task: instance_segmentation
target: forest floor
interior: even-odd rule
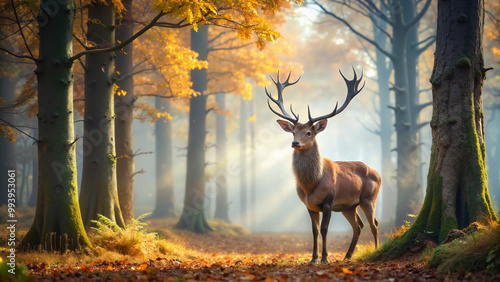
[[[311,265],[312,235],[308,233],[264,233],[250,234],[240,230],[239,234],[228,234],[228,232],[211,232],[201,235],[182,230],[172,229],[170,225],[160,225],[156,222],[148,221],[150,230],[155,231],[186,252],[181,255],[170,253],[162,254],[155,257],[132,257],[124,255],[102,255],[94,258],[78,254],[72,254],[53,257],[37,252],[18,256],[18,262],[26,264],[29,274],[28,280],[43,280],[47,281],[66,280],[77,281],[81,280],[90,281],[104,280],[111,281],[190,281],[199,280],[236,281],[243,280],[282,281],[329,281],[334,280],[357,281],[500,281],[500,275],[494,276],[490,272],[468,273],[441,273],[425,266],[420,253],[409,253],[396,261],[370,263],[361,261],[342,261],[350,242],[351,232],[340,233],[330,232],[328,247],[330,263]],[[372,237],[367,228],[362,233],[358,247],[358,253],[368,248],[373,248]],[[6,254],[3,250],[0,255],[5,259]],[[387,238],[388,234],[382,234],[382,239]]]

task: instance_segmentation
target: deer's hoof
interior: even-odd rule
[[[321,261],[321,263],[325,264],[329,264],[329,262],[327,258],[322,258]]]
[[[318,259],[317,258],[313,258],[310,262],[310,264],[317,264],[318,263]]]

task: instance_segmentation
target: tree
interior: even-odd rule
[[[248,227],[248,202],[247,173],[248,169],[247,164],[247,124],[248,116],[247,112],[248,104],[242,97],[240,107],[240,126],[239,130],[240,152],[240,191],[240,213],[241,223],[243,227]]]
[[[220,109],[216,116],[216,173],[215,177],[216,189],[216,198],[214,218],[221,219],[226,222],[229,222],[228,202],[227,189],[228,189],[227,182],[227,147],[226,120],[226,116],[222,113],[226,107],[226,99],[225,95],[216,95],[216,102]]]
[[[38,197],[34,222],[21,243],[22,247],[32,249],[41,247],[49,251],[69,249],[73,250],[91,246],[83,226],[78,201],[76,175],[75,142],[73,112],[73,42],[73,22],[75,6],[73,0],[62,3],[45,0],[40,2],[39,35],[39,56],[42,60],[32,58],[37,64],[36,74],[38,81],[38,156],[39,170]]]
[[[16,136],[14,135],[15,131],[8,124],[15,124],[14,120],[14,116],[12,112],[6,108],[14,102],[15,95],[14,86],[14,79],[5,74],[1,74],[6,76],[0,77],[0,91],[1,95],[0,106],[0,124],[2,125],[0,128],[0,154],[2,155],[2,159],[0,162],[0,169],[5,172],[9,170],[16,170],[16,144],[15,142]],[[0,177],[0,184],[7,188],[9,177],[7,173],[3,173]],[[5,62],[6,56],[2,54],[0,57],[0,63],[2,70],[8,69]],[[7,204],[7,192],[0,196],[0,206]]]
[[[90,226],[92,221],[98,219],[98,213],[117,223],[121,227],[125,226],[118,199],[116,171],[115,130],[114,125],[115,121],[114,104],[114,74],[115,70],[114,61],[115,56],[113,52],[90,54],[86,56],[85,77],[84,143],[84,149],[82,179],[80,197],[80,203],[83,221],[86,227]],[[88,9],[88,40],[97,46],[111,46],[115,41],[115,6],[93,0]]]
[[[118,89],[115,93],[114,98],[114,110],[116,117],[114,121],[115,125],[116,163],[117,190],[120,207],[124,221],[128,224],[134,216],[133,213],[133,191],[135,167],[134,164],[134,153],[132,133],[133,131],[133,116],[134,104],[137,98],[134,94],[133,61],[134,42],[123,48],[120,52],[116,52],[115,67],[118,78],[116,82]],[[116,38],[117,42],[122,42],[133,36],[133,29],[132,0],[121,0],[125,10],[119,19],[117,19]]]
[[[189,125],[189,129],[187,153],[187,163],[186,186],[183,210],[179,221],[176,225],[177,228],[188,229],[197,233],[204,233],[208,230],[213,230],[208,224],[205,217],[205,154],[206,122],[206,109],[207,97],[205,93],[207,89],[207,69],[196,69],[191,71],[191,78],[193,85],[193,90],[200,94],[190,97]],[[208,56],[208,25],[199,26],[199,31],[191,30],[191,49],[199,54],[199,60],[207,60]]]
[[[174,187],[174,181],[172,147],[173,147],[172,120],[170,120],[166,117],[160,117],[155,123],[155,137],[156,147],[155,151],[156,167],[156,202],[152,217],[156,218],[173,217],[175,216]],[[155,98],[156,109],[160,112],[171,113],[171,106],[170,101],[161,99],[159,96]]]
[[[445,240],[450,229],[462,229],[475,221],[498,220],[491,204],[486,181],[483,105],[482,100],[482,89],[487,69],[484,64],[482,47],[484,12],[484,1],[461,1],[439,1],[436,47],[434,67],[431,79],[434,108],[431,122],[432,134],[432,147],[431,160],[427,181],[427,191],[422,209],[414,223],[402,236],[384,247],[379,253],[388,257],[399,256],[416,242],[417,238],[431,240],[439,243]]]

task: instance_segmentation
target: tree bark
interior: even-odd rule
[[[115,222],[121,227],[125,226],[119,204],[117,192],[115,139],[114,115],[114,86],[113,81],[115,53],[101,53],[99,54],[91,54],[86,56],[85,82],[85,102],[83,158],[82,182],[80,196],[80,200],[83,222],[86,227],[90,226],[92,220],[98,220],[97,215],[100,214]],[[97,2],[93,2],[88,9],[88,39],[98,45],[111,46],[115,41],[114,35],[115,13],[113,6]]]
[[[172,143],[172,122],[163,117],[156,121],[155,126],[155,130],[156,148],[155,152],[156,166],[156,205],[152,217],[157,218],[174,217],[175,213],[173,167]],[[169,101],[156,97],[155,105],[157,110],[170,113],[171,111],[171,105]]]
[[[221,114],[216,114],[216,204],[214,217],[222,220],[226,222],[229,222],[228,208],[229,210],[227,191],[227,146],[226,123],[226,116]],[[225,104],[226,95],[216,95],[216,104],[224,111],[226,107]]]
[[[208,224],[205,217],[205,194],[206,190],[205,175],[205,150],[206,128],[206,111],[207,97],[205,93],[207,89],[207,69],[195,69],[191,71],[191,78],[193,85],[193,90],[199,92],[199,95],[190,98],[189,126],[188,137],[187,164],[186,185],[184,203],[182,214],[176,227],[182,229],[187,229],[193,232],[202,233],[212,229]],[[191,29],[191,49],[199,54],[198,60],[207,60],[208,50],[208,25],[201,25],[197,32]]]
[[[433,73],[431,78],[434,108],[431,122],[432,134],[432,151],[427,183],[427,191],[422,209],[413,225],[401,237],[384,247],[380,253],[385,254],[387,258],[399,256],[414,244],[418,236],[441,243],[451,229],[462,229],[468,226],[471,222],[485,220],[498,220],[491,204],[486,179],[482,92],[485,71],[482,53],[482,42],[484,15],[484,1],[461,1],[438,1],[438,12],[437,41]]]
[[[117,158],[116,163],[117,189],[120,207],[124,221],[127,225],[134,218],[133,209],[133,199],[134,175],[135,169],[134,162],[133,139],[133,117],[134,103],[137,99],[134,94],[133,71],[133,42],[122,48],[122,51],[116,53],[115,68],[121,78],[116,83],[120,90],[126,91],[125,95],[114,94],[114,108],[116,116],[115,123],[116,153]],[[123,0],[122,3],[126,9],[123,14],[121,22],[117,22],[116,36],[116,40],[120,42],[124,42],[133,35],[132,12],[132,0]]]
[[[46,0],[42,0],[39,18],[39,59],[36,71],[38,82],[38,126],[39,130],[38,157],[39,171],[38,196],[34,221],[30,229],[20,244],[23,249],[36,249],[40,248],[50,251],[78,250],[84,247],[91,247],[83,225],[78,201],[76,173],[75,146],[73,107],[73,62],[69,60],[72,56],[73,22],[75,6],[73,1],[57,2]]]

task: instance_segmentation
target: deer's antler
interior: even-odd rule
[[[268,99],[268,105],[271,111],[278,116],[291,122],[295,125],[298,121],[299,117],[293,112],[292,105],[290,105],[290,110],[293,115],[293,117],[287,112],[283,104],[283,90],[287,87],[296,84],[300,80],[300,76],[295,82],[289,82],[291,71],[289,74],[285,82],[280,82],[279,75],[279,69],[278,71],[277,78],[277,82],[271,77],[271,79],[276,86],[278,94],[278,98],[275,100],[265,87],[266,94],[270,100],[274,102],[281,110],[282,114],[279,113],[272,109]]]
[[[365,82],[359,91],[358,87],[363,77],[363,73],[358,81],[356,72],[353,67],[354,76],[353,80],[349,80],[344,76],[340,70],[339,71],[341,75],[345,81],[348,90],[347,92],[347,96],[342,106],[337,111],[338,101],[335,108],[331,113],[321,116],[314,118],[311,117],[309,106],[308,107],[309,124],[311,125],[320,120],[330,118],[336,115],[341,113],[347,106],[354,97],[365,87]]]

